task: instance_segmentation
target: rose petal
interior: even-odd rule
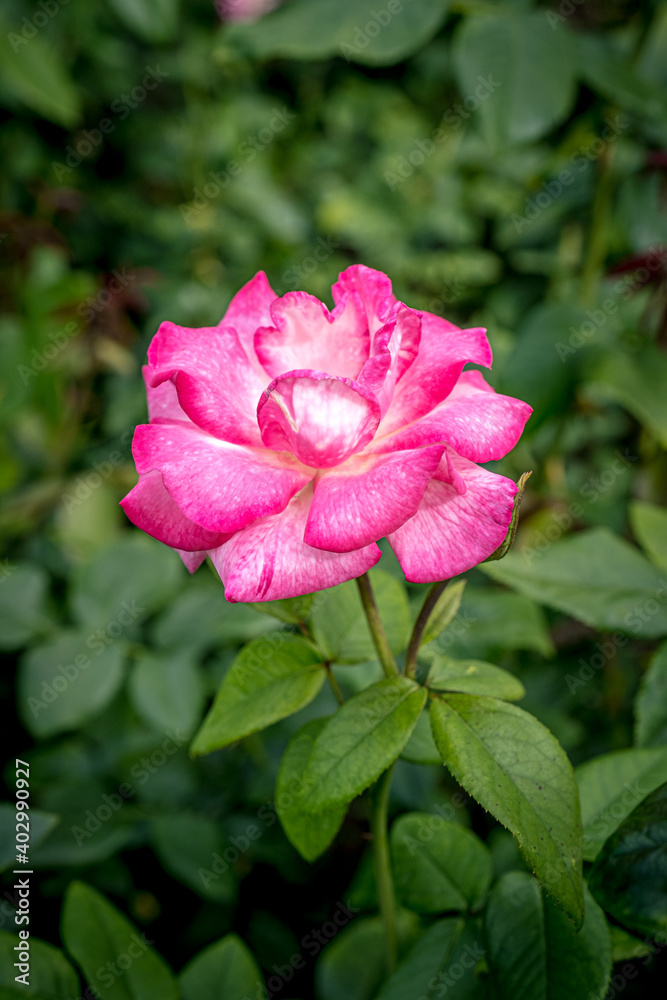
[[[150,383],[153,388],[170,379],[174,383],[180,405],[191,420],[204,430],[231,443],[257,445],[261,444],[256,419],[256,404],[266,384],[257,370],[250,362],[235,329],[218,327],[194,329],[163,323],[150,345],[148,355],[151,370]]]
[[[428,413],[452,391],[466,363],[471,362],[490,368],[492,357],[490,347],[483,329],[459,330],[440,318],[428,313],[421,313],[421,339],[418,357],[396,385],[391,405],[378,431],[378,437],[391,433],[406,426]]]
[[[368,326],[372,336],[390,319],[393,309],[397,303],[392,291],[392,283],[386,274],[363,265],[352,265],[340,273],[338,280],[332,287],[332,295],[335,303],[340,302],[345,295],[356,295],[366,312]]]
[[[271,326],[258,329],[254,341],[257,357],[271,378],[296,369],[310,369],[353,379],[357,377],[369,353],[369,338],[365,314],[358,306],[356,297],[345,295],[332,313],[316,298],[304,292],[290,292],[273,303],[271,310],[273,321]]]
[[[194,552],[185,551],[177,549],[177,551],[189,573],[194,573],[205,560],[208,553],[206,551]]]
[[[489,556],[504,541],[511,518],[516,485],[509,479],[487,471],[450,451],[447,457],[465,484],[467,492],[460,494],[454,486],[435,477],[429,484],[416,514],[388,537],[408,581],[418,583],[434,582],[449,579],[477,565]]]
[[[154,372],[149,365],[143,365],[142,371],[147,397],[148,414],[150,422],[159,422],[179,420],[184,422],[191,423],[190,419],[180,405],[175,385],[170,381],[165,381],[154,387],[150,384]]]
[[[234,532],[258,518],[282,510],[294,494],[312,478],[314,472],[304,469],[288,454],[279,455],[262,448],[257,449],[231,444],[212,437],[197,429],[175,423],[142,425],[136,428],[133,444],[133,452],[138,472],[142,474],[158,469],[162,474],[164,485],[184,514],[195,523],[214,532]]]
[[[336,552],[346,552],[378,540],[393,531],[415,514],[429,482],[436,470],[444,449],[437,445],[433,447],[381,455],[354,456],[341,466],[318,476],[314,484],[314,494],[304,538],[309,545]]]
[[[463,372],[448,397],[427,414],[411,425],[375,442],[373,448],[383,452],[441,443],[451,445],[457,453],[475,462],[486,462],[500,459],[514,448],[532,411],[529,405],[520,400],[497,393],[485,381],[480,371]]]
[[[258,418],[262,439],[266,447],[279,451],[290,450],[303,463],[314,468],[328,468],[340,464],[352,454],[361,450],[372,438],[379,424],[380,414],[378,402],[369,391],[351,380],[309,370],[289,372],[275,379],[264,392],[258,407]]]
[[[238,291],[231,301],[219,325],[224,328],[231,327],[236,331],[251,360],[254,353],[254,334],[259,327],[274,325],[271,314],[271,305],[278,297],[271,287],[264,272],[260,271]]]
[[[189,552],[214,548],[226,541],[229,535],[223,533],[210,531],[190,521],[183,513],[164,486],[161,473],[156,470],[140,476],[138,483],[120,503],[121,506],[132,523],[148,534],[167,545]]]
[[[299,596],[321,590],[358,577],[375,565],[381,556],[381,550],[375,545],[369,545],[349,553],[340,554],[311,547],[302,540],[312,497],[312,487],[308,486],[280,513],[257,521],[235,535],[224,544],[209,554],[225,586],[225,598],[232,602],[251,602],[275,600]]]
[[[358,379],[358,383],[370,389],[379,401],[383,416],[388,410],[392,401],[396,384],[412,364],[418,353],[421,334],[421,315],[400,303],[392,311],[392,318],[374,334],[371,356],[362,369]]]

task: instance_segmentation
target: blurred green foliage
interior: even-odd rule
[[[82,959],[77,921],[96,918],[109,931],[98,957],[102,966],[127,926],[99,893],[114,899],[178,971],[203,949],[178,982],[184,998],[214,998],[219,967],[231,970],[226,997],[254,996],[259,972],[237,932],[270,977],[305,947],[305,964],[280,986],[280,996],[369,999],[379,985],[377,918],[363,915],[320,958],[302,942],[331,917],[331,901],[351,898],[366,912],[376,905],[365,878],[368,803],[355,801],[330,852],[310,868],[295,852],[277,820],[273,790],[286,741],[306,721],[334,708],[328,687],[299,715],[216,755],[191,761],[186,749],[239,646],[277,625],[251,608],[225,605],[221,584],[204,568],[190,580],[175,554],[130,528],[116,504],[136,480],[129,450],[133,428],[146,417],[140,369],[149,340],[162,319],[193,326],[215,324],[235,290],[262,268],[279,294],[298,287],[326,300],[339,269],[358,261],[388,272],[400,299],[464,326],[486,326],[494,352],[493,386],[528,400],[536,411],[518,448],[496,468],[514,478],[531,468],[515,550],[504,560],[470,573],[459,611],[431,646],[446,656],[490,661],[516,675],[527,692],[522,704],[553,731],[576,764],[636,745],[657,756],[656,792],[618,828],[604,828],[591,886],[614,920],[639,934],[664,925],[660,899],[644,898],[632,922],[632,892],[611,894],[605,870],[643,822],[659,825],[667,720],[667,519],[667,215],[664,210],[667,157],[667,3],[655,1],[414,0],[371,5],[350,0],[293,0],[254,24],[221,25],[209,0],[110,0],[106,3],[5,0],[0,17],[0,308],[0,408],[5,432],[0,449],[0,530],[7,554],[0,568],[0,610],[5,714],[19,713],[19,729],[5,732],[6,783],[12,792],[14,756],[30,761],[34,867],[39,874],[33,933],[59,946],[58,917],[65,892],[63,940],[89,980],[95,969]],[[539,911],[540,899],[507,834],[469,800],[455,815],[486,841],[497,877],[491,904],[511,926],[513,899]],[[431,812],[447,805],[457,786],[439,767],[419,767],[433,747],[419,727],[396,771],[391,809]],[[377,676],[362,621],[344,636],[326,612],[317,626],[349,664],[335,669],[347,694]],[[76,989],[76,973],[42,944],[32,956],[46,996]],[[405,983],[458,933],[452,917],[435,923],[408,954]],[[623,980],[625,998],[648,996],[666,960],[659,954]],[[594,905],[577,961],[595,966],[601,912]],[[617,794],[583,778],[593,797],[583,804],[598,821]],[[179,994],[171,973],[151,952],[160,998]],[[626,960],[637,946],[615,927],[614,957]],[[400,595],[389,608],[397,631],[405,630],[407,605]],[[640,860],[646,886],[663,866],[657,854]],[[14,930],[10,890],[0,908],[2,931]],[[491,928],[489,963],[508,961]],[[415,941],[415,923],[404,911],[403,947]],[[560,913],[548,911],[555,938],[566,932]],[[0,971],[12,948],[1,934]],[[402,579],[388,552],[381,567]],[[381,995],[404,997],[400,981]]]

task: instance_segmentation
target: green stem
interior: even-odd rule
[[[423,632],[433,610],[449,581],[433,583],[426,597],[415,622],[406,655],[405,670],[408,677],[416,678],[417,658]]]
[[[384,672],[387,677],[392,677],[398,675],[398,670],[395,660],[391,651],[375,600],[368,574],[364,574],[356,579],[363,608],[366,616],[373,641]]]
[[[612,150],[609,146],[601,153],[598,164],[598,176],[586,256],[582,272],[579,297],[582,305],[589,305],[595,302],[597,284],[602,273],[607,247],[608,232],[607,227],[612,202],[614,179],[610,168],[612,157]]]
[[[379,907],[385,930],[385,954],[387,972],[389,976],[395,969],[397,956],[396,907],[392,878],[388,837],[388,813],[390,786],[393,768],[393,764],[377,781],[371,819],[371,830],[373,838],[373,859]]]
[[[341,705],[344,703],[344,697],[337,680],[333,673],[329,661],[324,663],[327,674],[328,680],[338,704]]]

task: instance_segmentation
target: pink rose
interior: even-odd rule
[[[261,271],[235,296],[219,326],[194,330],[164,322],[150,345],[145,373],[150,423],[137,427],[132,447],[140,482],[121,503],[132,523],[179,552],[191,573],[209,555],[222,579],[229,601],[264,601],[303,595],[360,576],[380,559],[379,538],[388,537],[409,582],[434,582],[458,575],[488,557],[503,541],[510,521],[516,484],[475,464],[502,458],[516,443],[532,410],[525,402],[496,393],[476,370],[463,372],[466,361],[489,367],[492,353],[483,329],[462,330],[435,315],[411,309],[394,298],[389,279],[382,273],[357,264],[344,271],[333,288],[334,311],[303,291],[277,297]]]
[[[224,20],[250,22],[260,18],[278,5],[279,0],[215,0],[214,5],[219,16]]]

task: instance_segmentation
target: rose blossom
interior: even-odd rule
[[[394,298],[389,278],[382,273],[356,264],[343,272],[332,290],[335,307],[331,313],[318,299],[302,291],[276,296],[262,271],[236,294],[218,327],[191,329],[164,322],[150,345],[145,373],[150,423],[137,426],[132,447],[140,482],[121,503],[132,523],[177,550],[192,573],[209,554],[231,601],[263,601],[302,595],[360,576],[381,558],[377,541],[386,535],[409,582],[434,582],[460,574],[488,557],[503,542],[511,517],[516,484],[475,464],[500,459],[515,445],[532,410],[525,402],[496,393],[476,370],[462,371],[467,362],[490,367],[491,350],[483,329],[460,329],[438,316],[409,308]]]

